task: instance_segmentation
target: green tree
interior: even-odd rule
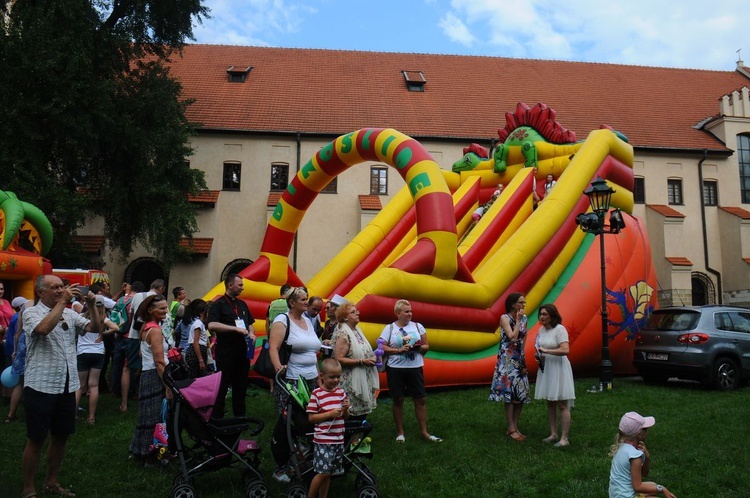
[[[180,82],[170,76],[166,63],[192,36],[192,22],[201,22],[208,12],[199,0],[16,0],[1,7],[0,26],[0,129],[0,187],[43,209],[55,227],[55,243],[49,256],[57,266],[78,261],[81,253],[70,237],[88,220],[101,216],[108,245],[127,257],[138,242],[169,267],[183,251],[178,244],[181,237],[191,237],[197,229],[194,210],[186,196],[206,187],[202,171],[190,169],[186,160],[190,155],[189,139],[194,130],[184,115],[189,102],[182,98]]]

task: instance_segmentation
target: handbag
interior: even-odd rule
[[[253,366],[254,372],[261,376],[271,379],[275,377],[276,371],[271,360],[270,355],[268,339],[263,339],[262,346],[260,352]],[[279,360],[282,365],[287,365],[293,348],[287,342],[290,331],[290,322],[289,315],[285,314],[287,327],[284,339],[279,350]]]

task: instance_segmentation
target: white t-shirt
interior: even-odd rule
[[[199,345],[203,346],[207,346],[208,342],[208,334],[206,326],[203,323],[200,318],[196,318],[190,326],[190,329],[188,337],[188,344],[191,345],[194,343],[195,330],[200,330],[199,341]]]
[[[621,445],[613,458],[610,475],[609,494],[609,498],[634,498],[638,495],[634,490],[632,485],[631,466],[631,460],[635,458],[642,458],[644,453],[626,442]]]
[[[105,347],[103,341],[96,342],[100,335],[99,333],[86,332],[88,333],[78,337],[77,348],[78,355],[91,353],[96,354],[105,354]]]
[[[403,346],[408,336],[408,344],[415,344],[426,332],[423,326],[415,322],[411,321],[406,326],[402,327],[396,322],[386,325],[380,336],[392,348],[399,349]],[[396,354],[388,354],[387,359],[387,366],[394,368],[416,368],[424,366],[424,360],[423,355],[417,350]]]
[[[297,379],[301,376],[305,379],[309,380],[317,378],[318,374],[317,365],[317,353],[323,345],[317,336],[314,328],[308,317],[303,316],[304,321],[306,326],[306,330],[299,327],[295,322],[290,319],[290,331],[287,343],[292,346],[292,353],[287,368],[286,377],[290,379]],[[281,322],[286,327],[287,314],[283,313],[275,318],[273,323]]]

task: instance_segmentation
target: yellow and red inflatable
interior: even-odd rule
[[[311,294],[331,296],[337,293],[358,304],[361,314],[361,327],[373,344],[385,325],[394,320],[393,307],[398,298],[411,301],[415,319],[426,327],[431,348],[426,358],[425,379],[428,386],[490,383],[500,336],[498,328],[506,296],[512,292],[525,293],[531,328],[526,354],[531,357],[537,327],[535,310],[541,303],[556,303],[571,337],[571,361],[578,375],[599,371],[601,340],[601,297],[599,244],[593,244],[594,236],[580,231],[575,222],[576,215],[590,208],[583,191],[599,176],[615,189],[611,206],[632,213],[633,151],[624,136],[607,127],[592,132],[582,143],[555,121],[555,112],[540,103],[532,109],[520,103],[514,113],[506,113],[506,127],[498,131],[502,142],[491,156],[472,144],[450,172],[442,170],[419,142],[392,129],[363,129],[341,136],[322,149],[302,168],[285,191],[269,223],[258,259],[240,275],[246,280],[243,296],[255,317],[263,317],[269,302],[277,297],[280,284],[304,285],[289,265],[289,255],[295,233],[314,198],[337,174],[364,161],[377,161],[395,167],[407,184],[376,217],[306,285]],[[632,372],[632,341],[640,324],[656,304],[655,277],[647,236],[641,221],[625,214],[627,228],[617,235],[606,235],[607,289],[611,356],[615,373]],[[533,189],[541,193],[547,173],[557,178],[557,184],[534,210]],[[488,201],[500,184],[505,188],[476,224],[471,218],[474,210]],[[205,296],[210,299],[225,292],[221,283]],[[529,361],[532,377],[536,368]]]

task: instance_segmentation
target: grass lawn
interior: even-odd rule
[[[405,403],[406,443],[396,444],[389,399],[383,396],[369,420],[376,426],[372,433],[374,457],[371,463],[382,497],[606,497],[610,462],[607,452],[612,443],[620,416],[631,409],[657,418],[647,443],[652,457],[650,480],[666,485],[680,498],[696,496],[727,497],[745,496],[750,488],[750,451],[750,387],[728,393],[704,390],[696,384],[671,382],[660,386],[646,385],[637,378],[616,378],[614,392],[594,394],[585,391],[598,381],[588,378],[576,380],[577,402],[572,412],[571,447],[556,449],[540,442],[548,433],[545,404],[536,401],[526,406],[519,426],[529,439],[519,443],[507,438],[502,405],[487,401],[488,387],[434,391],[428,394],[429,431],[444,438],[444,443],[429,443],[419,440],[410,400]],[[69,441],[60,476],[61,484],[71,485],[79,497],[169,497],[174,470],[142,469],[127,459],[127,450],[136,415],[136,403],[126,415],[115,412],[117,402],[110,394],[101,397],[96,426],[80,425]],[[19,496],[22,482],[20,459],[25,441],[25,425],[17,422],[0,426],[2,441],[0,445],[0,497]],[[268,445],[274,418],[271,398],[266,390],[252,389],[247,399],[251,414],[263,418],[269,424],[261,436],[263,472],[274,496],[282,496],[285,489],[270,478],[273,463]],[[201,498],[244,497],[239,471],[227,469],[196,479],[196,492]],[[330,497],[355,496],[353,476],[333,480]],[[39,489],[44,474],[41,468],[37,481]]]

